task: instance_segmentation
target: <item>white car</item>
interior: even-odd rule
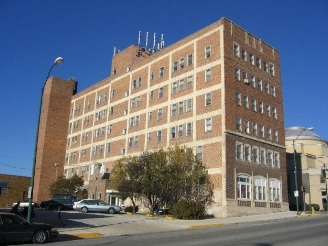
[[[29,205],[29,200],[23,200],[21,201],[20,202],[19,207],[22,208],[30,206]],[[17,203],[18,202],[14,202],[12,205],[13,208]],[[32,206],[34,206],[34,204],[32,201]]]
[[[74,209],[83,213],[92,212],[106,212],[112,214],[116,213],[120,213],[121,209],[121,207],[113,205],[110,205],[100,200],[90,199],[85,199],[74,203],[73,208]]]

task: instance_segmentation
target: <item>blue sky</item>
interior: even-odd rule
[[[157,40],[164,33],[165,47],[224,17],[226,17],[280,51],[283,87],[285,127],[297,126],[314,127],[314,132],[328,141],[327,125],[328,121],[327,101],[328,53],[327,45],[328,35],[328,1],[324,0],[301,1],[297,0],[283,0],[279,1],[257,0],[250,1],[208,0],[194,1],[165,0],[140,1],[130,0],[113,1],[107,0],[46,0],[0,0],[0,96],[1,100],[0,113],[0,173],[30,176],[31,174],[40,92],[50,67],[57,56],[62,56],[65,60],[63,64],[53,68],[51,75],[66,79],[73,78],[78,81],[78,91],[85,89],[109,76],[112,56],[114,47],[121,50],[138,42],[138,32],[142,31],[143,43],[146,31],[150,33],[150,44],[153,43],[152,34],[157,32]]]

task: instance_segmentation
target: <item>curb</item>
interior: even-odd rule
[[[188,230],[191,230],[204,228],[217,227],[221,227],[227,225],[223,223],[218,223],[220,224],[213,224],[197,225],[187,227]]]
[[[104,235],[96,232],[91,232],[89,233],[83,233],[75,234],[71,234],[71,236],[82,239],[90,238],[101,237]]]

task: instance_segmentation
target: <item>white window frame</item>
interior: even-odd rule
[[[210,106],[212,103],[212,93],[210,92],[208,93],[206,93],[205,96],[205,106]]]
[[[211,68],[209,68],[205,70],[205,82],[208,82],[212,80],[212,75]]]
[[[255,177],[254,180],[254,200],[257,201],[265,202],[266,200],[266,179],[263,177]]]
[[[205,121],[205,132],[213,131],[212,130],[212,118],[206,118]]]
[[[237,196],[238,200],[250,200],[251,198],[251,184],[250,177],[245,175],[238,175],[237,178]]]
[[[260,163],[259,158],[260,160],[259,156],[260,158],[259,153],[259,148],[254,146],[253,145],[252,152],[253,162],[257,164],[258,164]]]
[[[205,59],[206,59],[210,58],[212,54],[211,53],[211,45],[209,45],[205,47]]]

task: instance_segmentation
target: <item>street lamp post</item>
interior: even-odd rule
[[[33,193],[34,183],[34,179],[36,162],[37,148],[38,144],[38,140],[40,121],[42,107],[43,95],[45,86],[51,72],[52,68],[56,65],[60,65],[65,60],[61,57],[58,57],[54,62],[50,68],[43,86],[41,89],[41,93],[39,107],[38,117],[36,133],[36,137],[34,149],[34,153],[33,162],[31,179],[30,186],[28,189],[28,195],[29,203],[28,210],[27,221],[31,222],[30,221],[31,219],[32,205]]]
[[[294,165],[295,184],[295,188],[294,195],[296,199],[297,216],[298,215],[300,214],[299,209],[299,198],[298,200],[299,195],[297,179],[297,170],[296,159],[296,155],[295,142],[301,134],[302,133],[306,130],[308,130],[312,131],[314,128],[313,127],[309,128],[306,128],[301,131],[293,141],[293,145]]]

